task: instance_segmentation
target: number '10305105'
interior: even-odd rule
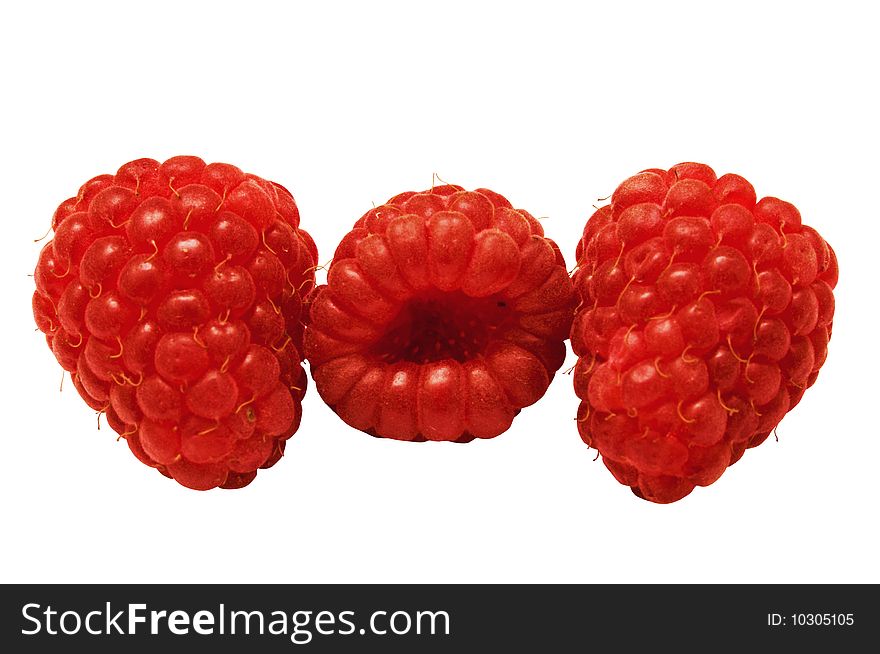
[[[794,613],[789,615],[785,615],[777,613],[767,613],[767,622],[768,626],[852,626],[854,623],[854,613]]]

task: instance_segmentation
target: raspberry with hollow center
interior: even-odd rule
[[[60,204],[53,218],[54,238],[43,247],[35,272],[34,317],[49,346],[89,407],[106,414],[109,425],[125,439],[136,458],[191,489],[238,488],[252,482],[258,469],[272,466],[283,453],[285,441],[298,429],[306,378],[302,365],[302,298],[313,289],[317,252],[311,237],[299,227],[299,213],[291,194],[284,188],[227,164],[207,164],[195,156],[178,156],[161,163],[146,158],[124,164],[115,175],[100,175],[82,185],[77,196]]]
[[[375,436],[411,441],[466,441],[497,436],[508,428],[516,414],[542,397],[563,360],[574,307],[574,294],[559,247],[544,235],[540,223],[526,211],[515,210],[505,198],[487,189],[467,190],[448,184],[420,193],[406,192],[367,212],[341,241],[328,274],[328,282],[313,293],[304,347],[319,394],[347,424]]]
[[[734,173],[717,178],[710,166],[685,162],[667,170],[649,169],[624,181],[612,195],[611,204],[597,210],[587,223],[577,249],[578,268],[573,279],[580,301],[571,332],[572,347],[579,358],[574,373],[574,387],[581,401],[576,422],[583,441],[598,450],[611,473],[638,496],[659,503],[675,502],[696,487],[711,484],[749,448],[760,445],[815,381],[826,356],[831,333],[838,268],[835,252],[814,229],[802,224],[797,208],[772,196],[758,201],[752,185]]]

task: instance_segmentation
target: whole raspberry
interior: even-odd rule
[[[53,216],[54,237],[41,251],[35,273],[34,317],[56,357],[89,407],[106,414],[109,425],[124,437],[136,458],[192,489],[239,488],[254,480],[257,469],[272,466],[283,454],[284,442],[298,427],[306,379],[301,365],[303,296],[313,288],[317,252],[311,237],[299,227],[299,214],[291,194],[284,188],[224,163],[207,164],[197,157],[178,156],[161,163],[147,158],[126,163],[113,175],[100,175],[83,184],[77,196],[63,202]]]
[[[796,207],[771,196],[756,202],[755,190],[744,178],[730,173],[718,178],[708,165],[683,162],[666,171],[651,168],[624,181],[615,191],[610,205],[597,210],[587,223],[577,249],[578,269],[573,279],[581,302],[571,331],[572,346],[579,358],[574,375],[575,390],[581,401],[577,421],[582,440],[598,450],[610,472],[638,496],[661,504],[675,501],[689,494],[696,485],[709,486],[747,449],[760,444],[813,383],[826,358],[832,323],[838,268],[834,251],[815,230],[802,224]]]
[[[313,296],[304,347],[319,394],[347,424],[376,436],[412,441],[466,441],[497,436],[508,428],[517,412],[540,399],[563,360],[574,307],[573,289],[557,245],[543,236],[541,224],[526,211],[513,209],[507,199],[487,189],[467,190],[446,184],[421,193],[406,192],[367,212],[341,241],[329,270],[327,285],[318,287]]]

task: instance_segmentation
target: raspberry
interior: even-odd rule
[[[826,358],[832,323],[838,267],[834,251],[813,229],[802,224],[797,208],[772,196],[758,200],[750,182],[732,173],[718,178],[708,165],[683,162],[666,171],[651,168],[624,181],[615,191],[610,205],[598,209],[588,221],[577,249],[578,268],[573,280],[581,302],[570,335],[578,359],[573,382],[580,401],[577,422],[582,440],[598,450],[611,473],[638,496],[657,503],[675,502],[690,493],[696,485],[708,486],[743,455],[745,448],[759,446],[814,382]]]
[[[507,430],[517,412],[540,399],[565,358],[565,344],[573,315],[574,295],[559,247],[544,235],[540,223],[526,211],[515,210],[505,198],[487,189],[467,190],[448,184],[421,193],[405,192],[364,214],[338,245],[326,282],[313,293],[304,347],[319,394],[346,423],[371,435],[409,441],[467,441],[494,437]]]
[[[114,175],[100,175],[82,185],[77,196],[61,203],[53,218],[54,237],[41,251],[35,274],[34,317],[62,368],[70,372],[76,389],[91,408],[106,414],[109,425],[124,437],[136,458],[191,489],[239,488],[253,481],[258,468],[268,468],[282,456],[285,442],[298,428],[306,379],[302,365],[302,298],[313,289],[317,252],[311,237],[299,227],[299,214],[292,196],[285,188],[225,164],[207,164],[199,158],[179,155],[162,163],[146,158],[127,163]]]

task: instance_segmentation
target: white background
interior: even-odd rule
[[[877,534],[880,434],[877,425],[878,152],[877,19],[869,3],[615,3],[509,2],[355,3],[150,3],[8,3],[0,24],[2,167],[2,425],[0,459],[0,582],[122,582],[515,582],[880,582]],[[667,507],[643,502],[618,484],[576,435],[571,377],[559,374],[542,402],[520,414],[507,434],[485,443],[420,445],[373,439],[344,425],[309,387],[302,424],[281,462],[243,490],[200,493],[184,489],[139,463],[81,401],[49,352],[30,315],[33,265],[54,208],[87,179],[140,156],[164,159],[178,153],[231,163],[289,186],[325,261],[356,217],[397,192],[430,187],[432,173],[470,188],[488,185],[539,217],[570,260],[591,206],[624,178],[644,168],[697,160],[750,178],[759,193],[790,199],[837,250],[842,270],[830,356],[817,384],[765,445],[750,451],[715,484]]]

